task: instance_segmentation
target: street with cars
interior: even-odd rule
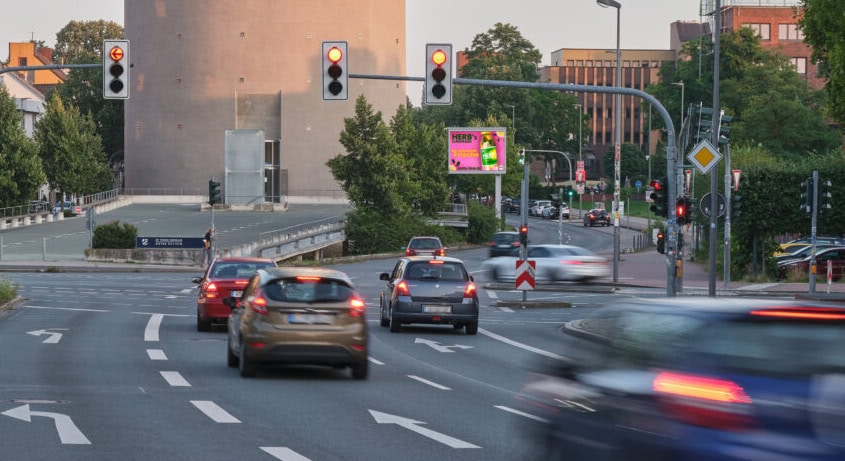
[[[590,368],[590,358],[614,353],[620,345],[603,342],[602,318],[615,311],[615,327],[624,331],[650,322],[625,323],[628,306],[648,306],[664,297],[665,290],[629,284],[610,289],[606,274],[594,283],[550,281],[529,292],[515,291],[512,284],[495,282],[486,264],[509,256],[490,257],[489,245],[450,249],[444,255],[405,255],[405,248],[383,258],[341,262],[326,268],[267,268],[249,274],[237,272],[242,262],[219,260],[221,273],[230,264],[235,271],[222,274],[200,267],[178,267],[169,271],[45,272],[6,271],[1,275],[17,285],[22,299],[0,316],[0,348],[5,352],[0,374],[0,428],[7,441],[0,445],[0,459],[136,460],[175,459],[362,460],[366,459],[455,460],[569,459],[574,455],[595,457],[625,449],[632,435],[619,431],[568,432],[561,410],[588,410],[585,395],[604,414],[623,416],[633,422],[650,414],[654,423],[673,430],[689,428],[671,412],[618,413],[619,392],[658,374]],[[820,387],[768,387],[765,395],[733,371],[713,368],[724,361],[698,363],[693,371],[659,355],[654,363],[672,370],[659,383],[706,383],[701,392],[721,392],[727,385],[702,380],[702,375],[743,387],[745,401],[718,414],[697,412],[699,418],[778,409],[772,402],[789,402],[794,412],[813,416],[812,426],[783,425],[784,419],[757,418],[751,422],[778,423],[773,434],[784,437],[799,429],[821,459],[834,459],[845,431],[829,416],[842,410],[841,363],[827,354],[817,367],[789,371]],[[529,246],[576,247],[607,262],[613,228],[584,227],[580,219],[566,222],[563,236],[557,223],[532,216]],[[752,318],[759,334],[795,322],[818,333],[816,339],[832,350],[842,345],[838,307],[814,305],[811,309],[775,309]],[[265,223],[238,229],[256,216],[220,213],[216,218],[221,237],[233,242]],[[208,324],[201,314],[210,294],[235,316]],[[694,395],[675,395],[678,416],[713,406]],[[735,350],[731,363],[749,367],[762,357],[751,343]],[[150,208],[123,208],[124,219],[144,224]],[[731,338],[712,336],[708,354],[732,349]],[[653,325],[680,334],[674,316]],[[781,304],[794,293],[768,294],[768,305]],[[703,308],[695,319],[684,321],[707,326],[711,313]],[[247,281],[211,292],[208,284],[220,281]],[[661,444],[635,447],[655,456],[659,460]],[[157,229],[177,229],[166,216],[158,216]],[[662,332],[659,328],[641,348],[645,355]],[[587,443],[594,436],[596,441],[569,452],[572,439]],[[571,368],[574,359],[587,360],[587,368]],[[761,452],[794,449],[792,445],[778,445]],[[50,224],[64,233],[70,221]],[[567,388],[583,390],[575,397],[560,391]],[[662,299],[669,312],[677,300]],[[516,307],[524,296],[535,304]],[[655,273],[666,273],[658,258]],[[752,306],[737,297],[732,305]],[[799,362],[801,348],[791,352]]]

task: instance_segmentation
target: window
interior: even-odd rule
[[[763,40],[770,40],[770,24],[766,23],[744,23],[741,27],[746,27],[752,29],[756,34],[759,37]]]
[[[797,24],[779,24],[778,36],[779,40],[803,40],[804,38],[803,33],[800,29]]]
[[[614,67],[613,65],[613,61],[609,60],[605,60],[604,63],[604,67]]]
[[[576,62],[576,66],[581,67],[584,65],[584,61],[582,60],[577,60]]]
[[[641,65],[639,60],[636,60],[632,61],[632,66],[635,67],[640,67],[640,65]]]
[[[799,57],[791,58],[789,59],[795,67],[797,73],[802,74],[807,74],[807,58]]]
[[[586,61],[585,62],[585,66],[588,67],[593,67],[593,62],[592,60],[588,60]]]
[[[623,66],[621,66],[626,68],[631,67],[631,62],[628,60],[623,60]]]
[[[574,60],[567,60],[567,67],[574,67]]]
[[[23,67],[23,66],[27,66],[27,58],[25,57],[19,57],[18,62],[18,66]]]

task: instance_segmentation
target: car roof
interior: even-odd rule
[[[457,258],[445,256],[407,256],[403,258],[401,258],[410,262],[421,261],[441,260],[447,262],[458,263],[463,264],[463,261]]]
[[[270,262],[275,264],[274,260],[268,258],[248,257],[219,257],[214,259],[213,263],[224,262],[222,263],[239,262]]]
[[[494,235],[518,235],[518,232],[514,231],[501,231],[494,233]]]
[[[257,271],[265,273],[268,278],[286,278],[300,276],[308,276],[326,278],[331,278],[345,281],[351,286],[352,282],[349,276],[344,272],[338,270],[320,267],[286,266],[284,267],[264,268]]]

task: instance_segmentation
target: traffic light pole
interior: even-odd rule
[[[723,281],[725,290],[729,288],[731,276],[731,219],[732,211],[731,188],[731,176],[730,153],[729,145],[725,144],[725,177],[724,181],[725,191],[725,213],[724,230]]]

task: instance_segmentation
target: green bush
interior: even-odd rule
[[[92,248],[123,249],[134,249],[136,244],[137,230],[136,226],[126,223],[121,225],[119,221],[113,221],[106,224],[96,226],[92,239]]]
[[[16,298],[17,296],[17,288],[10,280],[0,279],[0,304],[6,303]]]
[[[468,226],[466,238],[468,242],[477,244],[489,242],[493,234],[499,230],[501,224],[496,218],[494,208],[488,207],[474,202],[470,202],[468,212]]]
[[[346,228],[347,238],[350,243],[348,252],[352,255],[356,255],[398,252],[407,244],[411,237],[422,235],[439,237],[445,246],[465,241],[463,235],[453,228],[427,224],[427,218],[412,215],[396,216],[386,216],[376,213],[358,210],[354,210],[347,214]]]

